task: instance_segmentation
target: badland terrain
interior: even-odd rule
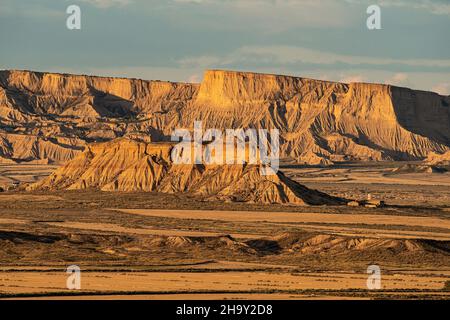
[[[450,96],[380,84],[330,82],[287,76],[216,70],[209,70],[199,84],[19,71],[0,71],[0,191],[0,297],[10,297],[163,298],[278,298],[282,299],[329,298],[449,298],[450,271]],[[279,129],[281,168],[275,175],[262,175],[262,166],[248,163],[228,165],[174,164],[169,155],[174,146],[170,138],[176,128],[192,130],[195,121],[201,121],[205,129]],[[65,269],[70,265],[81,266],[82,290],[67,290]],[[376,290],[367,288],[368,265],[378,265],[382,273],[382,287]]]

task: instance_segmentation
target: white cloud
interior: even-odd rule
[[[173,0],[174,2],[183,3],[194,3],[199,4],[208,2],[205,0]]]
[[[202,80],[202,76],[200,74],[196,73],[197,74],[192,74],[186,81],[186,82],[191,83],[200,83]]]
[[[436,85],[432,88],[432,91],[436,92],[442,95],[450,95],[450,83],[440,83]]]
[[[358,15],[352,14],[347,6],[342,5],[341,0],[323,0],[319,1],[313,0],[205,0],[171,0],[172,5],[172,9],[176,8],[186,14],[190,14],[195,8],[195,14],[201,14],[201,19],[194,21],[195,25],[201,27],[216,28],[239,29],[245,26],[245,28],[258,30],[267,33],[275,33],[298,27],[316,27],[320,28],[335,27],[343,27],[348,26],[358,21]],[[185,23],[185,20],[176,20],[175,18],[174,23]]]
[[[132,0],[80,0],[83,2],[89,3],[96,7],[101,8],[120,7],[128,5],[132,3]]]
[[[19,3],[18,1],[0,0],[0,16],[7,16],[5,17],[17,16],[37,18],[57,18],[63,16],[65,12],[54,8],[43,6],[39,4],[35,3]]]
[[[340,79],[339,82],[348,83],[359,83],[367,81],[367,78],[362,75],[349,75],[351,76],[346,76]],[[325,80],[324,78],[323,80]]]
[[[374,2],[374,0],[323,0],[319,1],[313,0],[172,0],[173,2],[180,3],[186,3],[208,5],[217,5],[219,4],[225,7],[237,9],[244,11],[252,11],[256,13],[262,8],[269,8],[277,10],[283,10],[283,8],[287,8],[299,13],[300,10],[304,10],[309,8],[318,7],[328,8],[334,5],[338,5],[342,3],[364,5],[378,4],[382,7],[390,7],[405,8],[426,11],[438,15],[450,15],[450,4],[448,0],[379,0]]]
[[[204,67],[218,66],[246,62],[268,63],[278,65],[283,65],[299,63],[329,65],[339,64],[342,63],[355,66],[360,65],[385,66],[396,64],[417,67],[429,67],[450,68],[450,59],[405,59],[383,58],[363,56],[338,54],[324,51],[292,46],[244,46],[235,51],[223,56],[208,56],[190,57],[182,59],[178,61],[181,65]]]
[[[191,66],[198,67],[202,67],[204,68],[209,67],[213,65],[219,65],[223,63],[223,59],[220,57],[216,56],[212,56],[204,55],[206,56],[190,57],[184,58],[177,61],[182,67],[187,67]]]
[[[448,0],[379,0],[375,3],[383,7],[392,7],[412,9],[426,11],[438,15],[450,15],[450,5]],[[374,0],[344,0],[345,2],[353,4],[360,4],[369,5],[374,4]]]
[[[389,84],[399,86],[407,86],[410,84],[409,81],[408,75],[405,73],[395,73],[384,82],[387,84]]]
[[[331,3],[340,3],[344,2],[352,4],[363,4],[367,5],[376,4],[386,7],[408,7],[410,8],[426,10],[436,14],[448,14],[450,5],[447,0],[379,0],[374,2],[373,0],[324,0],[320,1],[312,0],[172,0],[173,2],[184,3],[198,3],[205,4],[224,3],[229,6],[246,7],[257,7],[265,4],[270,5],[281,6],[286,5],[299,7],[318,3],[323,6],[324,2]]]

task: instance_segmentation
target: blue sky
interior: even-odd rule
[[[204,69],[226,69],[284,74],[328,80],[349,82],[353,81],[386,83],[450,94],[450,0],[191,0],[0,0],[0,69],[23,69],[179,81],[200,82]],[[380,5],[382,12],[382,30],[369,31],[366,26],[367,7],[372,4]],[[67,30],[66,25],[66,8],[72,4],[80,5],[82,25],[81,30]]]

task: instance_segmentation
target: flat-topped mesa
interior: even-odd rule
[[[262,203],[281,203],[307,205],[334,204],[342,204],[342,200],[317,191],[311,190],[288,178],[280,172],[270,176],[262,175],[261,165],[239,164],[224,165],[190,164],[174,164],[170,156],[174,143],[146,143],[122,138],[108,142],[89,145],[86,150],[62,167],[58,168],[52,175],[28,187],[28,190],[70,190],[93,189],[105,191],[120,191],[127,192],[140,191],[149,192],[154,191],[167,193],[186,192],[202,196],[207,199],[239,201]]]
[[[282,155],[303,158],[307,150],[312,151],[322,159],[331,159],[334,155],[358,159],[358,152],[363,151],[362,159],[380,160],[385,159],[419,159],[425,157],[430,151],[443,152],[450,146],[450,97],[445,97],[432,92],[419,91],[382,84],[358,83],[347,84],[286,76],[240,72],[211,70],[206,72],[194,105],[189,111],[198,118],[206,115],[211,122],[221,124],[237,123],[244,127],[261,126],[279,129],[286,144],[282,145]],[[228,115],[223,111],[231,111]]]
[[[444,97],[432,92],[417,91],[406,88],[395,87],[386,84],[358,83],[353,82],[349,84],[290,76],[221,70],[207,70],[204,75],[196,100],[196,104],[216,108],[236,108],[247,104],[263,106],[268,102],[280,101],[307,104],[317,108],[318,104],[323,105],[327,103],[327,107],[339,114],[344,111],[357,111],[357,116],[363,118],[380,118],[394,120],[398,115],[395,111],[397,104],[402,105],[410,103],[417,104],[416,108],[410,108],[409,113],[414,112],[417,107],[421,108],[424,103],[427,110],[433,112],[443,112],[438,110],[440,106],[450,102],[450,97]]]
[[[431,92],[420,91],[381,84],[355,83],[347,84],[288,76],[228,71],[211,70],[206,72],[201,85],[118,78],[113,78],[19,71],[0,71],[0,121],[3,128],[11,128],[4,134],[7,140],[12,132],[27,135],[38,135],[48,138],[78,138],[83,142],[76,147],[81,147],[87,142],[108,140],[123,136],[151,136],[152,141],[167,141],[175,129],[184,128],[192,129],[195,121],[202,121],[204,129],[215,128],[220,130],[258,128],[280,130],[280,157],[293,159],[299,163],[313,164],[330,164],[341,161],[419,160],[426,158],[430,152],[443,153],[450,149],[450,98]],[[0,147],[0,156],[10,158],[13,152],[5,139],[4,147]],[[18,161],[39,160],[38,156],[16,153]],[[58,161],[66,158],[55,154],[56,158],[49,160]]]
[[[346,95],[350,92],[352,96],[361,99],[374,93],[389,96],[391,86],[382,84],[354,83],[349,84],[304,78],[291,76],[219,70],[210,70],[205,72],[196,101],[200,104],[207,103],[213,106],[221,106],[226,107],[249,103],[250,104],[260,104],[272,100],[281,100],[288,101],[292,99],[300,99],[304,102],[314,102],[319,103],[323,97],[329,98],[333,93],[334,95],[332,102],[336,103],[335,98],[341,95]]]
[[[108,153],[115,154],[115,160],[126,161],[132,162],[139,159],[143,156],[148,155],[158,157],[165,161],[170,162],[171,152],[175,144],[171,142],[149,142],[140,141],[130,138],[119,138],[114,140],[100,143],[94,143],[87,145],[86,150],[88,153],[102,155]]]

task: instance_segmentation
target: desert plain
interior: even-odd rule
[[[207,70],[201,83],[182,83],[12,70],[2,70],[0,76],[0,298],[7,299],[324,299],[449,299],[450,288],[450,96],[383,84],[333,82],[288,76],[219,70]],[[280,168],[272,177],[261,174],[261,166],[246,163],[229,165],[191,164],[178,165],[169,157],[173,149],[172,133],[178,129],[192,130],[198,120],[206,130],[278,129]],[[68,289],[66,268],[74,265],[80,267],[80,289]],[[380,287],[368,286],[368,266],[378,266],[381,277]]]
[[[283,164],[282,168],[288,177],[300,180],[306,187],[319,189],[335,196],[350,199],[364,199],[368,196],[385,201],[387,206],[376,208],[341,206],[307,206],[211,201],[188,193],[108,192],[87,190],[42,192],[17,191],[0,194],[0,269],[0,294],[1,298],[126,299],[367,299],[385,298],[404,299],[449,299],[450,267],[449,245],[450,237],[450,175],[446,173],[417,173],[391,174],[396,167],[403,167],[404,163],[391,163],[342,164],[329,167],[312,167]],[[1,165],[1,179],[32,183],[53,172],[54,167],[47,165]],[[81,290],[69,290],[66,286],[68,265],[78,265],[81,269]],[[381,290],[368,290],[368,265],[378,265],[381,270]]]

